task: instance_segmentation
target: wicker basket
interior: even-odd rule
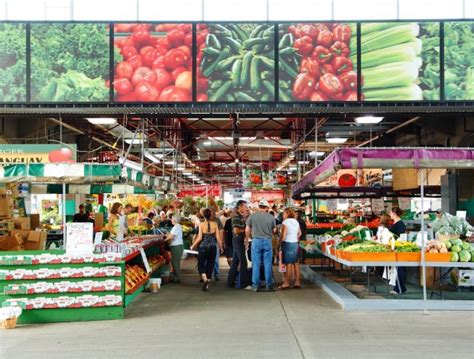
[[[17,323],[17,318],[15,317],[11,318],[5,319],[1,322],[1,325],[2,329],[13,329],[16,327]]]

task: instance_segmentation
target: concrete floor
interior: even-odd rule
[[[345,312],[319,288],[308,283],[301,290],[290,290],[271,293],[254,293],[246,291],[226,289],[222,281],[212,286],[209,293],[202,293],[195,272],[190,268],[185,273],[183,284],[164,286],[158,294],[142,293],[128,309],[125,320],[117,321],[83,322],[26,326],[12,330],[0,330],[0,358],[128,358],[133,356],[137,358],[330,358],[472,358],[474,354],[474,312],[433,312],[427,315],[417,312]]]

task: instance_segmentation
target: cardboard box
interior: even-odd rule
[[[8,218],[12,217],[13,213],[14,203],[13,205],[13,200],[10,195],[0,194],[0,217]]]
[[[26,230],[30,230],[31,228],[31,222],[29,217],[18,217],[13,219],[14,223],[14,227],[15,229]]]
[[[46,242],[47,236],[47,232],[45,231],[30,231],[29,230],[27,239],[24,243],[24,246],[25,250],[44,250]]]
[[[0,237],[0,251],[10,251],[14,250],[11,248],[16,248],[20,246],[21,246],[22,242],[19,242],[17,238],[12,236],[2,236],[4,237]]]
[[[104,226],[104,214],[102,213],[95,213],[94,218],[94,225],[96,229],[101,230]]]
[[[31,214],[30,217],[30,226],[31,230],[36,230],[39,226],[40,228],[40,215],[38,214]]]
[[[11,231],[11,236],[13,236],[20,235],[23,240],[23,241],[27,241],[28,237],[28,235],[30,231],[26,230],[23,230],[15,229]]]

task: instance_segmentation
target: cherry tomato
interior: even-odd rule
[[[136,85],[135,90],[135,94],[137,98],[138,101],[148,102],[152,102],[157,100],[159,96],[159,90],[153,85],[147,82],[143,82]]]
[[[118,95],[124,95],[129,93],[133,90],[133,86],[129,80],[125,78],[119,78],[114,80],[114,88]]]

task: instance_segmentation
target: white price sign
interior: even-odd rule
[[[384,209],[384,200],[381,198],[371,199],[371,204],[372,212],[378,214],[380,214]]]
[[[81,256],[86,255],[91,255],[93,252],[93,223],[66,223],[66,253],[70,255],[77,255]]]
[[[148,260],[146,256],[146,254],[143,248],[140,248],[140,252],[144,265],[146,269],[147,273],[151,273],[151,268],[149,264]]]

